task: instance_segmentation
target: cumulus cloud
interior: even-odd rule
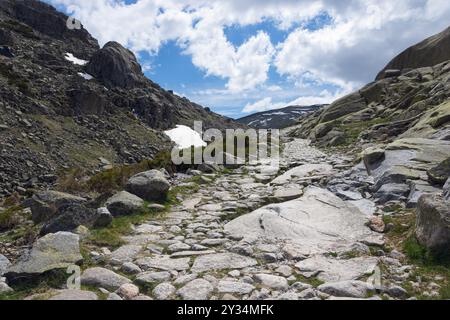
[[[282,90],[269,91],[266,85],[271,67],[289,82],[297,84],[301,103],[323,101],[353,89],[373,79],[378,71],[394,56],[407,47],[447,27],[450,14],[450,0],[348,0],[344,1],[326,0],[180,0],[137,0],[130,5],[121,0],[45,0],[50,3],[64,7],[71,14],[80,20],[102,44],[113,39],[136,51],[145,51],[155,55],[167,41],[175,41],[192,59],[192,63],[206,74],[216,76],[227,80],[226,89],[230,94],[238,94],[258,88],[274,93]],[[224,30],[231,26],[240,27],[257,24],[262,22],[271,22],[287,36],[279,43],[275,43],[266,30],[257,31],[238,46],[228,40]],[[304,95],[305,83],[315,86],[319,83],[331,83],[339,89],[327,95],[319,87],[313,95]],[[323,15],[329,17],[327,25],[319,24],[311,29],[310,22]],[[262,96],[259,107],[248,105],[245,109],[264,108],[273,103]]]

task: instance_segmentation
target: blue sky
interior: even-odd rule
[[[135,52],[148,77],[162,86],[222,114],[232,117],[240,117],[255,112],[278,108],[293,104],[306,105],[320,103],[329,103],[371,81],[390,59],[407,47],[447,27],[450,13],[450,1],[441,0],[395,1],[388,0],[344,1],[320,0],[132,0],[45,0],[68,14],[80,20],[101,45],[111,40],[118,41]]]

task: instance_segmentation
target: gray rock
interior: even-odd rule
[[[113,219],[113,217],[110,211],[105,207],[102,207],[97,209],[97,216],[94,223],[94,227],[97,228],[103,228],[108,226],[112,223]]]
[[[450,178],[449,178],[444,185],[443,189],[443,193],[444,199],[448,201],[449,199],[450,201]]]
[[[147,269],[152,268],[161,270],[170,271],[174,270],[179,271],[183,271],[189,269],[190,258],[186,258],[174,259],[170,258],[170,256],[157,256],[155,257],[151,257],[141,258],[136,261],[136,264],[142,268]]]
[[[290,182],[294,182],[299,179],[319,174],[322,175],[329,175],[333,170],[333,166],[326,164],[306,164],[295,168],[288,171],[282,175],[274,179],[271,183],[273,185],[282,185],[286,184]]]
[[[375,292],[374,288],[366,282],[358,281],[352,280],[354,281],[344,281],[340,282],[328,283],[321,285],[317,288],[319,291],[323,292],[332,296],[341,297],[366,298],[371,294]]]
[[[415,233],[418,241],[429,249],[435,254],[440,255],[449,255],[450,239],[450,201],[444,200],[442,196],[438,194],[434,195],[423,195],[419,200],[417,211],[416,224],[416,228]]]
[[[255,280],[263,286],[274,290],[282,291],[286,291],[289,287],[289,285],[287,279],[283,277],[273,275],[265,274],[258,274],[254,276]]]
[[[137,275],[135,281],[136,283],[141,284],[151,284],[161,282],[169,281],[171,279],[171,275],[168,271],[165,271],[161,272],[145,272]]]
[[[125,263],[126,262],[131,262],[135,259],[142,249],[142,247],[138,245],[124,245],[111,253],[110,260],[111,264],[116,265],[121,265]]]
[[[403,288],[399,286],[390,286],[386,291],[386,293],[392,297],[397,298],[404,299],[408,297],[409,296],[407,291]]]
[[[172,284],[168,283],[161,283],[154,288],[152,292],[154,297],[158,300],[165,300],[169,299],[175,294],[176,290],[176,289]]]
[[[89,291],[77,290],[60,290],[56,295],[52,296],[49,300],[70,301],[83,301],[98,300],[98,295],[93,292]]]
[[[292,292],[287,292],[283,294],[277,297],[277,300],[289,301],[295,301],[299,300],[299,296],[298,293]]]
[[[203,279],[195,279],[187,284],[176,293],[185,300],[208,300],[214,289],[213,285],[209,282]]]
[[[83,259],[80,253],[79,240],[79,236],[68,232],[59,232],[55,234],[49,234],[37,240],[30,251],[23,255],[17,263],[8,268],[4,275],[8,279],[9,283],[13,283],[17,280],[21,280],[23,278],[34,277],[51,270],[64,269],[74,264],[80,263]]]
[[[14,292],[15,291],[4,282],[0,281],[0,294],[9,294]]]
[[[295,265],[304,276],[308,276],[315,275],[320,280],[327,282],[339,282],[349,280],[354,280],[359,279],[364,276],[372,274],[378,262],[378,258],[374,257],[361,257],[345,260],[341,260],[330,257],[320,256],[319,255],[303,260]]]
[[[232,253],[216,253],[218,254],[213,254],[201,256],[196,259],[191,269],[191,271],[196,273],[213,270],[234,269],[240,269],[256,265],[257,261],[251,258]]]
[[[219,281],[217,289],[219,293],[228,293],[232,294],[234,293],[242,295],[251,293],[255,288],[253,285],[247,283],[235,281],[231,281],[223,280],[224,281]]]
[[[123,300],[118,294],[114,293],[110,293],[107,298],[108,301],[121,301]]]
[[[410,187],[405,184],[389,183],[381,186],[378,190],[374,195],[375,198],[377,198],[377,202],[383,204],[389,202],[387,201],[395,200],[399,200],[406,199],[406,198],[410,192]]]
[[[81,277],[81,284],[85,285],[104,288],[109,290],[114,291],[120,288],[124,284],[131,283],[131,280],[123,276],[119,275],[112,271],[107,269],[98,267],[93,267],[95,268],[90,268],[84,271]]]
[[[145,200],[150,201],[160,200],[165,199],[170,188],[170,184],[165,177],[160,171],[156,170],[150,170],[152,171],[143,172],[136,175],[130,178],[126,186],[126,190],[135,195]]]
[[[30,206],[32,213],[32,220],[37,224],[46,221],[56,214],[61,207],[72,204],[81,204],[86,202],[86,199],[69,194],[55,191],[44,191],[36,194],[32,197]]]
[[[138,274],[142,272],[142,270],[135,264],[131,262],[126,262],[122,265],[121,269],[124,273],[132,275]]]
[[[315,187],[309,187],[302,198],[279,204],[272,204],[240,217],[225,225],[224,229],[231,236],[249,238],[265,238],[271,240],[284,240],[296,248],[297,253],[290,252],[292,256],[306,256],[316,253],[337,252],[352,243],[375,235],[365,225],[367,217],[354,206],[342,200],[329,191]]]
[[[103,48],[95,53],[86,67],[86,71],[100,81],[109,88],[118,86],[117,87],[128,89],[141,85],[145,80],[140,66],[135,56],[132,52],[116,42],[107,42]]]
[[[144,200],[126,191],[121,191],[108,199],[105,205],[113,216],[118,216],[131,215],[142,212],[144,204]]]
[[[203,163],[198,166],[198,170],[204,173],[214,173],[220,171],[220,167],[216,164],[212,163]]]
[[[11,264],[10,262],[4,255],[0,254],[0,276],[4,275],[3,274],[8,268]]]
[[[118,295],[127,300],[131,300],[137,296],[139,295],[140,290],[138,287],[131,283],[125,283],[119,287],[116,292]]]

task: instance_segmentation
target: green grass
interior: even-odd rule
[[[17,226],[21,222],[23,213],[22,210],[23,209],[19,206],[15,206],[0,212],[0,231],[5,231],[10,230]]]

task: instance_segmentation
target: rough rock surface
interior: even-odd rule
[[[112,197],[108,199],[105,205],[112,214],[114,216],[133,215],[131,214],[139,213],[143,208],[144,204],[144,200],[130,193],[125,191],[121,191]]]
[[[69,266],[81,262],[83,258],[80,253],[79,242],[79,236],[68,232],[59,232],[55,234],[49,234],[39,239],[30,251],[21,257],[21,259],[15,264],[8,268],[4,275],[11,283],[22,278],[33,277],[38,276],[49,271],[59,269],[65,269]]]
[[[152,171],[143,172],[131,177],[126,186],[126,189],[131,193],[143,199],[148,201],[161,200],[165,199],[170,188],[170,184],[165,177],[160,171],[156,170],[150,170]]]
[[[114,272],[104,268],[96,267],[94,268],[90,268],[84,271],[81,277],[81,283],[84,285],[92,286],[100,288],[105,288],[105,289],[114,291],[118,289],[123,285],[131,282],[132,281]]]

